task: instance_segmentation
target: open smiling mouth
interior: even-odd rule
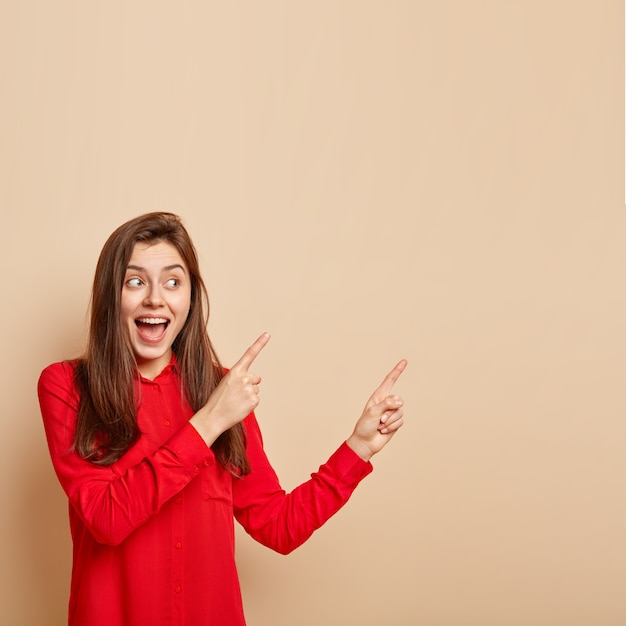
[[[150,341],[157,341],[162,338],[169,324],[169,320],[161,317],[142,317],[135,320],[135,323],[141,336]]]

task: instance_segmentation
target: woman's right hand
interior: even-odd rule
[[[249,368],[255,359],[271,338],[268,333],[264,333],[247,349],[244,354],[222,379],[209,398],[206,404],[191,418],[189,423],[195,428],[209,446],[224,432],[241,421],[259,405],[259,388],[261,377],[250,372]]]

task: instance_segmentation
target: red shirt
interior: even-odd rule
[[[139,440],[118,462],[102,468],[83,459],[72,448],[78,404],[72,363],[65,362],[51,365],[42,372],[38,388],[42,414],[53,465],[70,504],[69,512],[73,549],[73,564],[69,609],[69,626],[245,626],[234,552],[234,517],[254,539],[281,553],[288,553],[300,545],[347,501],[355,487],[373,469],[344,443],[311,478],[288,494],[282,488],[264,452],[261,434],[253,413],[244,420],[251,473],[239,480],[224,469],[188,420],[194,412],[181,398],[180,382],[174,361],[153,381],[143,379],[137,384]]]

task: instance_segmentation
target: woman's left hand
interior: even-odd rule
[[[407,360],[401,360],[387,375],[383,381],[370,397],[361,416],[357,422],[353,432],[346,442],[362,459],[367,461],[384,447],[403,424],[403,401],[400,396],[391,394],[392,387],[407,366]]]

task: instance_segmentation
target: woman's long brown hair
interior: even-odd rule
[[[203,406],[223,376],[223,369],[210,341],[207,331],[209,306],[207,292],[200,274],[197,253],[189,236],[179,217],[170,213],[159,212],[142,215],[127,222],[115,230],[104,245],[97,264],[92,291],[89,334],[86,355],[76,365],[76,381],[80,399],[77,426],[74,442],[76,450],[84,458],[96,464],[108,465],[118,460],[140,436],[136,413],[135,382],[139,375],[134,355],[121,321],[121,294],[125,273],[136,242],[154,243],[164,241],[174,246],[184,260],[191,278],[191,305],[188,318],[172,346],[180,376],[184,398],[195,412]],[[219,436],[212,447],[217,459],[232,473],[238,476],[250,473],[245,447],[245,433],[240,423]]]

